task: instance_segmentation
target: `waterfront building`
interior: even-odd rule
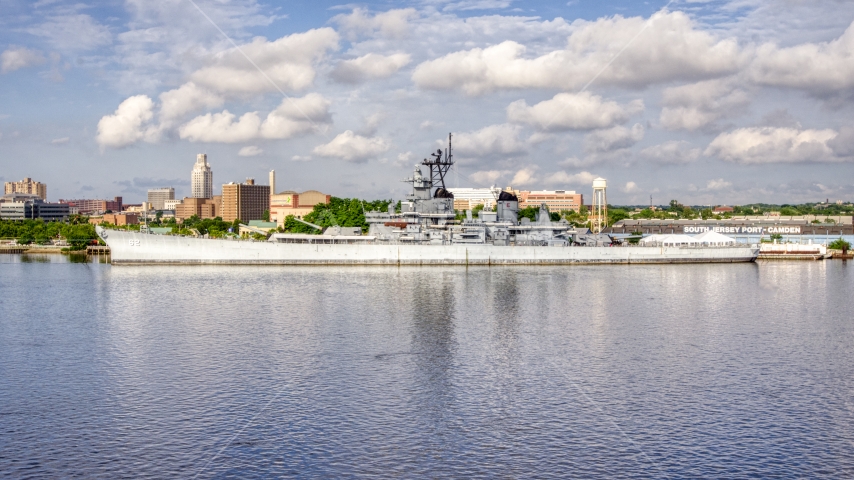
[[[280,226],[284,226],[287,216],[291,215],[302,220],[304,216],[313,211],[315,205],[320,204],[329,204],[331,200],[331,196],[314,190],[310,190],[300,193],[293,191],[284,191],[271,196],[270,211],[270,220],[277,223]]]
[[[222,196],[215,196],[211,198],[184,198],[181,202],[174,205],[175,217],[177,221],[182,221],[195,215],[202,219],[214,218],[220,216]]]
[[[230,183],[222,185],[222,209],[221,216],[224,221],[231,222],[237,219],[245,222],[263,219],[264,212],[270,209],[270,185],[256,185],[253,178],[249,178],[243,183]]]
[[[46,184],[34,181],[28,177],[18,182],[5,182],[4,193],[7,194],[19,193],[36,195],[43,200],[47,200],[46,189]]]
[[[42,198],[35,194],[15,193],[9,193],[0,198],[0,219],[9,220],[41,219],[47,221],[67,221],[70,214],[70,207],[66,204],[45,202]]]
[[[191,180],[191,198],[213,198],[213,190],[212,171],[208,163],[206,154],[198,154],[197,159],[192,171]]]
[[[764,216],[735,216],[729,219],[720,220],[684,219],[641,219],[635,220],[627,219],[616,222],[613,226],[605,230],[606,233],[627,234],[638,232],[645,234],[686,234],[693,235],[710,231],[734,237],[743,236],[768,236],[776,234],[786,236],[815,235],[854,235],[854,218],[850,216],[817,216],[813,215],[797,216]]]
[[[119,212],[123,210],[123,197],[114,197],[114,200],[84,199],[60,199],[59,202],[67,204],[72,207],[76,207],[80,214],[102,214],[108,212]]]
[[[175,199],[175,189],[172,187],[165,187],[163,188],[150,189],[147,193],[147,200],[153,210],[165,210],[165,203],[166,201]]]
[[[70,207],[66,204],[46,202],[34,202],[36,218],[46,221],[59,221],[63,222],[67,221],[70,215]]]

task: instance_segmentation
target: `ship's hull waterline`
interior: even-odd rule
[[[132,232],[98,229],[111,251],[111,262],[115,265],[149,265],[153,264],[190,265],[219,264],[244,265],[520,265],[718,263],[753,262],[758,254],[758,248],[747,245],[724,247],[574,247],[467,245],[349,244],[319,244],[260,242],[143,234]]]

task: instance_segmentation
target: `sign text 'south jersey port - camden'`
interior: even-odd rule
[[[725,234],[801,234],[801,226],[770,226],[766,227],[758,226],[715,226],[711,227],[707,226],[683,226],[683,233],[687,234],[698,233],[702,233],[710,230],[718,233]]]

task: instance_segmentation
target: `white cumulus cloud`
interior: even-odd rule
[[[398,53],[387,56],[373,53],[370,53],[363,56],[350,60],[345,60],[340,62],[331,73],[332,78],[340,82],[347,83],[356,83],[371,79],[376,79],[389,77],[395,73],[401,68],[410,63],[411,59],[410,55],[402,53]]]
[[[544,88],[577,89],[599,74],[597,83],[638,88],[661,82],[683,80],[698,80],[719,77],[736,72],[745,61],[735,39],[719,39],[709,32],[697,28],[689,16],[681,12],[661,11],[652,16],[645,31],[646,20],[639,17],[625,18],[621,16],[604,17],[594,21],[576,21],[565,48],[548,52],[532,58],[526,56],[527,46],[510,40],[485,48],[476,48],[451,53],[437,59],[426,61],[417,66],[412,76],[414,83],[423,89],[460,90],[470,95],[477,95],[499,89]],[[619,55],[606,70],[601,69]],[[631,42],[630,48],[622,49]]]
[[[485,127],[479,130],[471,132],[465,132],[455,135],[453,142],[454,153],[463,157],[511,156],[525,152],[525,143],[518,137],[521,130],[519,126],[504,124],[498,124]],[[438,142],[442,145],[446,141],[442,140]]]
[[[178,128],[180,138],[189,140],[193,142],[212,142],[233,143],[242,142],[259,138],[259,130],[261,126],[261,120],[257,112],[248,112],[239,117],[227,110],[217,113],[209,113],[195,118]]]
[[[513,123],[526,124],[543,131],[586,130],[607,128],[626,121],[633,115],[643,111],[644,106],[642,100],[635,100],[626,105],[621,105],[613,101],[603,101],[602,97],[586,92],[577,94],[559,93],[551,99],[540,102],[532,106],[528,106],[525,100],[519,100],[512,103],[507,107],[507,120]]]
[[[260,139],[285,139],[313,132],[326,127],[332,121],[328,110],[330,102],[320,95],[313,93],[301,98],[285,98],[277,109],[269,113],[263,121],[257,112],[248,112],[239,117],[227,110],[220,113],[210,113],[196,117],[178,128],[180,138],[196,142],[211,142],[234,143]]]
[[[178,88],[161,93],[159,97],[160,103],[159,120],[165,126],[170,126],[176,121],[186,115],[203,109],[220,107],[224,103],[225,99],[220,95],[216,94],[198,86],[193,82],[188,82]]]
[[[336,158],[350,162],[358,163],[362,163],[389,150],[390,146],[384,139],[376,137],[372,138],[362,136],[355,134],[352,130],[348,130],[336,136],[333,140],[326,144],[317,146],[313,149],[313,153],[325,157]]]
[[[514,175],[510,182],[511,185],[523,185],[521,186],[529,185],[537,183],[540,179],[536,175],[537,166],[528,166],[517,171]]]
[[[239,149],[238,156],[244,157],[248,157],[260,155],[263,153],[263,149],[256,146],[246,146]]]
[[[786,163],[834,162],[844,161],[846,158],[835,155],[828,143],[837,136],[837,132],[831,129],[822,130],[768,127],[751,127],[738,129],[718,135],[710,144],[704,153],[709,156],[716,156],[726,161],[747,164]]]
[[[216,93],[228,95],[242,95],[272,92],[277,90],[273,83],[282,89],[293,91],[305,89],[313,84],[316,73],[314,64],[325,56],[327,51],[337,49],[339,37],[333,29],[327,27],[293,34],[271,41],[258,37],[250,43],[240,46],[240,50],[232,49],[209,59],[209,65],[199,69],[190,76],[194,83]],[[248,61],[244,53],[253,61]],[[264,73],[259,72],[259,67]]]
[[[802,89],[821,96],[851,89],[854,85],[854,23],[852,23],[839,38],[828,42],[816,43],[806,43],[789,47],[781,47],[772,43],[767,43],[760,46],[749,69],[751,78],[758,84]]]
[[[122,148],[142,140],[152,142],[157,140],[158,134],[158,129],[150,123],[153,118],[154,102],[147,96],[143,95],[131,96],[122,102],[113,114],[102,117],[98,124],[98,132],[96,140],[102,147]]]

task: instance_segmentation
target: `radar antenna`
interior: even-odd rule
[[[423,159],[422,165],[428,166],[430,170],[431,187],[438,187],[446,191],[445,178],[447,173],[453,165],[452,142],[452,134],[449,132],[448,143],[448,147],[444,153],[444,159],[442,150],[440,149],[435,153],[431,154],[432,159]]]

